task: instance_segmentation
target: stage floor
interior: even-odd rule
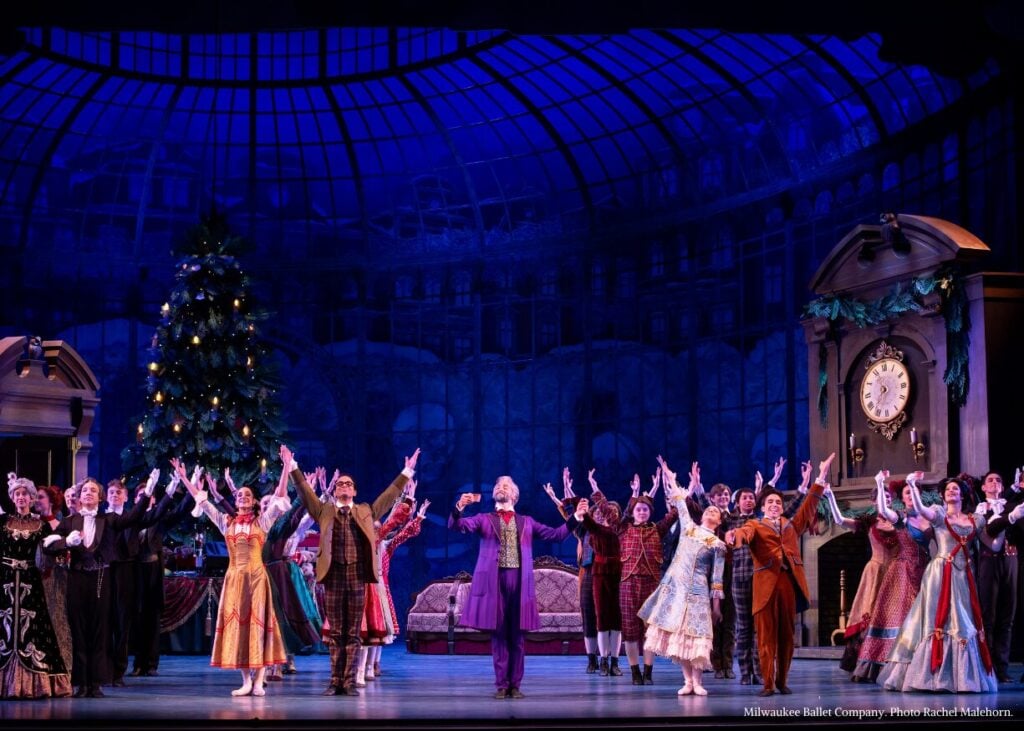
[[[383,677],[370,682],[359,697],[320,697],[329,677],[327,655],[297,657],[298,674],[268,685],[265,698],[232,698],[228,693],[240,684],[239,672],[209,668],[207,656],[164,656],[158,678],[128,678],[126,688],[106,689],[105,699],[66,699],[0,702],[2,728],[62,726],[173,728],[282,726],[307,728],[328,725],[334,728],[408,728],[564,727],[568,728],[703,725],[727,726],[784,723],[931,723],[1003,721],[1024,718],[1024,684],[1003,685],[999,693],[965,695],[887,692],[877,686],[851,683],[833,660],[794,659],[790,696],[757,697],[759,688],[739,685],[738,680],[715,680],[710,672],[704,674],[708,697],[677,696],[682,674],[667,660],[656,659],[653,686],[632,687],[627,665],[623,677],[611,678],[584,674],[585,657],[527,656],[522,700],[493,700],[492,666],[489,656],[410,655],[399,645],[384,650]],[[1019,663],[1010,668],[1015,679],[1022,673]]]

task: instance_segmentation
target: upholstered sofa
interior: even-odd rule
[[[490,654],[490,634],[457,625],[470,587],[471,575],[464,571],[455,576],[432,581],[416,594],[407,616],[405,631],[407,648],[410,652],[433,654]],[[526,635],[526,653],[531,654],[579,654],[583,652],[582,627],[578,587],[578,569],[549,556],[534,559],[534,574],[541,629]]]

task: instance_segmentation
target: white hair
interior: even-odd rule
[[[510,486],[512,494],[512,503],[514,504],[518,502],[520,495],[519,488],[510,475],[503,475],[498,477],[495,483],[495,490],[502,480],[507,480]],[[492,498],[494,492],[492,489]]]
[[[26,490],[34,503],[38,496],[38,491],[33,481],[27,478],[18,477],[14,472],[8,472],[8,491],[9,497],[13,500],[14,491],[20,488]]]

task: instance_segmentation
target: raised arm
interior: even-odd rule
[[[379,520],[393,505],[407,483],[415,474],[416,466],[421,449],[417,448],[411,457],[405,457],[405,466],[401,472],[373,503],[371,508],[374,519]]]
[[[196,484],[202,473],[198,466],[193,475],[193,480],[189,478],[182,462],[173,457],[170,462],[175,471],[194,499],[196,504],[192,515],[205,514],[222,534],[226,533],[228,525],[227,517],[209,502],[207,493],[199,489]]]
[[[808,460],[801,463],[801,482],[797,490],[802,494],[806,494],[809,489],[812,471],[812,463]]]
[[[922,501],[917,483],[925,474],[921,471],[917,471],[907,475],[906,481],[910,489],[911,500],[915,512],[924,518],[930,523],[934,521],[940,512],[934,507],[925,506]]]
[[[809,491],[801,506],[792,520],[792,525],[798,534],[802,534],[810,526],[813,521],[821,495],[828,483],[828,476],[832,463],[835,458],[835,453],[831,453],[826,459],[819,463],[819,474],[815,484]],[[776,468],[781,470],[780,465]]]
[[[694,476],[696,474],[696,483],[699,484],[699,469],[695,461],[691,470],[689,487],[685,490],[681,489],[677,481],[677,473],[672,471],[662,457],[658,455],[659,468],[665,487],[666,495],[672,502],[681,524],[680,529],[685,530],[692,526],[693,522],[686,504],[686,498],[690,495],[695,483]]]
[[[896,523],[899,517],[897,513],[890,508],[886,499],[887,494],[885,484],[888,479],[890,474],[888,470],[881,470],[875,475],[876,489],[875,502],[877,511],[880,516],[892,523]]]
[[[827,486],[823,493],[824,498],[827,500],[831,514],[833,522],[846,528],[852,530],[859,526],[856,520],[843,516],[839,507],[835,496],[830,486]]]
[[[292,452],[286,445],[282,444],[279,449],[280,456],[284,469],[288,471],[293,482],[296,486],[298,497],[312,518],[319,523],[326,506],[318,498],[300,470]]]

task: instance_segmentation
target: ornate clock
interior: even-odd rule
[[[912,385],[909,369],[905,364],[903,352],[882,341],[875,352],[869,356],[859,388],[859,399],[861,407],[867,417],[867,427],[892,441],[907,419],[907,406],[910,402]]]

